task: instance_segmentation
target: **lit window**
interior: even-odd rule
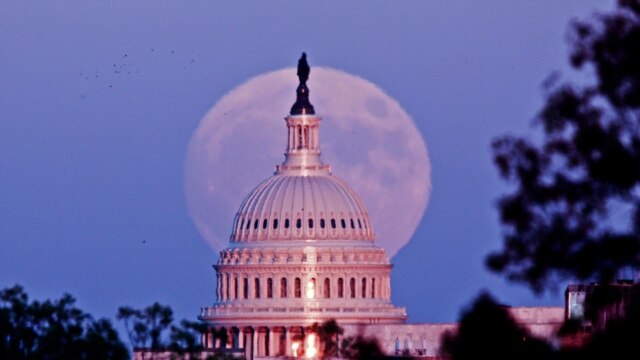
[[[315,296],[315,288],[316,282],[315,278],[313,278],[307,282],[306,289],[306,295],[307,299],[313,299]]]

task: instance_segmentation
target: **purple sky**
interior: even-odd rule
[[[307,52],[311,66],[327,66],[360,76],[380,86],[413,117],[427,144],[432,164],[432,189],[430,205],[412,241],[393,258],[393,303],[407,307],[411,322],[452,322],[481,288],[490,289],[501,301],[514,305],[561,304],[562,293],[538,299],[522,286],[510,285],[484,269],[483,258],[501,244],[495,201],[506,189],[491,161],[490,145],[492,138],[505,133],[532,134],[529,122],[543,102],[541,84],[553,70],[571,78],[567,64],[566,30],[570,19],[613,8],[613,0],[547,1],[361,1],[324,3],[322,7],[310,2],[210,2],[146,1],[124,2],[4,1],[0,17],[0,288],[22,283],[30,295],[37,298],[59,298],[65,291],[77,296],[80,307],[96,315],[113,317],[119,305],[142,307],[157,301],[173,306],[177,317],[195,319],[200,307],[213,303],[215,253],[202,241],[187,212],[183,190],[183,167],[188,141],[203,115],[226,92],[255,75],[295,65],[302,50]],[[272,116],[279,122],[287,108]]]

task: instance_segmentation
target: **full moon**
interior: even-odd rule
[[[374,84],[359,77],[331,68],[313,67],[307,83],[310,91],[310,99],[322,121],[320,128],[321,160],[330,166],[333,174],[347,182],[361,198],[369,212],[378,245],[385,249],[389,257],[393,257],[411,238],[426,209],[431,189],[430,164],[426,144],[411,118],[396,101]],[[185,162],[185,179],[184,186],[189,213],[202,236],[215,252],[227,246],[235,214],[245,196],[264,179],[272,175],[276,165],[283,161],[287,138],[286,125],[284,119],[295,100],[295,90],[298,84],[295,68],[288,68],[259,75],[238,86],[222,97],[202,119],[190,141]]]

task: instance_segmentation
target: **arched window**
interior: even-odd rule
[[[355,278],[351,278],[350,281],[350,285],[349,283],[350,289],[350,296],[351,298],[355,298],[356,296],[356,283]]]
[[[324,280],[323,291],[324,298],[330,298],[330,280],[329,278],[325,278]]]
[[[226,299],[230,299],[230,278],[228,274],[225,274],[225,282],[226,282],[225,286],[226,292]]]
[[[257,219],[255,219],[254,224],[254,230],[258,228],[258,226],[259,220]]]
[[[371,298],[375,298],[375,278],[372,278],[371,281]]]
[[[285,219],[284,227],[285,225],[285,229],[288,229],[290,226],[290,222],[288,218]]]
[[[299,229],[302,227],[302,221],[299,217],[296,221],[296,228]]]
[[[308,226],[311,230],[314,226],[314,222],[313,219],[308,219]]]
[[[361,219],[357,219],[359,229],[362,229],[362,224],[360,220]]]
[[[273,220],[273,229],[277,229],[278,225],[278,220],[277,218]]]
[[[338,281],[338,296],[339,298],[343,298],[344,296],[344,282],[343,278],[339,278]]]
[[[261,297],[260,290],[260,280],[259,278],[255,278],[254,281],[254,294],[256,299],[258,299]]]
[[[251,221],[251,219],[247,219],[246,226],[245,230],[246,229],[247,231],[250,227]]]
[[[287,296],[287,279],[283,277],[280,282],[280,297],[282,298],[286,298]]]
[[[248,299],[249,291],[249,279],[245,277],[243,280],[243,297],[244,299]]]
[[[268,220],[266,218],[263,220],[263,224],[262,228],[265,229],[266,229],[268,225]]]
[[[346,228],[346,224],[345,219],[341,219],[341,226],[344,230]]]
[[[272,278],[268,278],[267,281],[267,298],[273,298],[273,282]]]
[[[354,220],[352,219],[350,219],[350,224],[352,229],[356,229],[355,228]]]
[[[361,291],[361,296],[362,298],[366,298],[366,278],[362,278]]]
[[[320,226],[323,230],[325,227],[325,219],[323,218],[321,219],[320,220]]]
[[[315,298],[316,288],[316,280],[315,278],[311,278],[307,283],[306,285],[305,294],[307,299],[311,299]]]
[[[332,218],[331,221],[331,226],[334,230],[336,227],[336,223],[335,219]]]
[[[301,279],[299,278],[295,278],[294,285],[294,294],[295,298],[301,298]]]
[[[234,295],[235,299],[237,299],[239,298],[238,283],[238,279],[236,276],[234,279]]]
[[[241,221],[239,228],[240,229],[242,229],[244,226],[245,219],[243,218]]]

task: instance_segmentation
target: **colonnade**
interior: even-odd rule
[[[202,335],[202,343],[206,350],[233,352],[243,352],[246,359],[250,359],[267,357],[294,356],[296,355],[301,357],[304,353],[306,344],[305,337],[309,332],[309,330],[300,326],[287,327],[281,326],[274,326],[270,327],[264,326],[255,327],[247,326],[249,327],[211,328]],[[316,348],[321,347],[317,339],[315,343]],[[297,346],[293,345],[297,342]]]
[[[388,276],[375,276],[338,274],[320,275],[316,277],[309,276],[305,278],[298,275],[287,274],[283,276],[269,275],[251,275],[243,273],[217,273],[216,298],[218,302],[248,299],[246,300],[280,298],[334,299],[350,298],[361,299],[363,298],[390,300],[390,280]],[[306,291],[312,288],[312,296]]]

